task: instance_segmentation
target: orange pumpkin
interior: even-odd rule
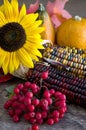
[[[71,18],[62,23],[62,24],[58,27],[56,36],[57,42],[58,45],[63,46],[75,47],[76,48],[86,49],[86,19],[84,18],[78,17],[80,16],[76,16],[73,18]]]

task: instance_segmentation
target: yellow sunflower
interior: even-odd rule
[[[40,26],[42,22],[43,21],[37,20],[38,14],[33,13],[31,14],[26,14],[26,7],[24,3],[20,10],[19,11],[18,1],[16,0],[11,0],[11,2],[7,1],[9,0],[4,0],[4,4],[0,7],[0,68],[2,68],[4,73],[5,74],[9,73],[13,73],[20,65],[21,64],[27,67],[32,68],[34,67],[33,60],[38,60],[38,57],[43,57],[38,49],[44,49],[41,43],[42,41],[40,33],[45,29]]]

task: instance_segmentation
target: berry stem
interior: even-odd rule
[[[45,86],[43,86],[43,79],[41,77],[40,82],[40,88],[44,88],[48,90],[49,89]]]
[[[41,77],[40,82],[40,86],[42,89],[42,84],[43,80]]]

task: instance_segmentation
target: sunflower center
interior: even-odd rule
[[[26,40],[26,35],[25,31],[22,26],[18,23],[14,22],[10,23],[8,23],[2,27],[0,29],[0,47],[5,50],[9,52],[15,51],[21,48],[24,44]]]

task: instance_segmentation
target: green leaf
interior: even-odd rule
[[[9,93],[8,96],[9,99],[15,94],[13,93]]]
[[[13,85],[8,87],[7,86],[6,91],[11,94],[11,92],[12,94],[15,87],[15,85]]]

